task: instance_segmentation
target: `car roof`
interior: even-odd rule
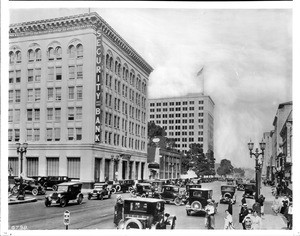
[[[74,185],[78,185],[76,184],[82,185],[82,183],[80,182],[66,182],[58,184],[59,185],[69,186]]]
[[[212,191],[212,189],[204,188],[190,188],[190,190],[197,190],[208,191]]]
[[[161,202],[165,202],[165,201],[161,199],[149,198],[125,198],[124,201],[140,202],[147,202],[154,203]]]

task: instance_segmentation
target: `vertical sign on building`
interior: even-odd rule
[[[95,142],[101,142],[101,129],[102,115],[101,111],[102,99],[102,77],[103,71],[104,65],[103,67],[104,50],[102,44],[102,34],[100,29],[97,29],[96,34],[96,89],[95,110]]]

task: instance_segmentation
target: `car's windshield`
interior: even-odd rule
[[[68,190],[68,186],[64,185],[59,185],[57,191],[59,191],[64,192]]]
[[[147,203],[139,202],[131,202],[130,205],[130,211],[143,212],[147,212]]]

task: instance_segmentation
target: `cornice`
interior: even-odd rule
[[[122,38],[101,16],[94,12],[92,13],[86,13],[78,15],[57,18],[35,21],[18,23],[16,24],[11,24],[9,28],[9,38],[15,38],[29,36],[61,32],[77,30],[82,29],[91,28],[95,30],[99,30],[109,39],[113,42],[122,50],[146,72],[148,77],[153,70],[153,68]]]

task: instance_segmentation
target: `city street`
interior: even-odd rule
[[[114,229],[113,218],[114,205],[117,197],[116,193],[111,199],[97,200],[87,200],[86,194],[82,205],[70,204],[63,208],[57,205],[53,205],[47,208],[44,204],[44,196],[37,196],[38,201],[33,203],[10,205],[9,208],[9,225],[10,229],[21,227],[26,227],[30,230],[47,229],[65,229],[63,222],[64,210],[70,210],[70,222],[69,229]],[[166,210],[164,211],[177,216],[176,229],[204,229],[204,216],[186,216],[185,205],[177,206],[170,204],[166,204]],[[215,229],[223,229],[224,223],[225,210],[229,206],[225,204],[219,204],[218,208],[218,212],[215,216]],[[233,207],[233,218],[236,229],[241,229],[241,226],[238,222],[238,216],[241,198],[243,191],[236,191],[237,203]],[[211,183],[202,183],[203,187],[207,188],[211,187],[213,190],[213,198],[218,202],[221,195],[220,190],[220,186],[225,182],[215,182]],[[247,204],[252,207],[253,199],[247,199]],[[121,195],[124,197],[130,197],[128,193]],[[51,193],[51,191],[47,191],[47,193]]]

